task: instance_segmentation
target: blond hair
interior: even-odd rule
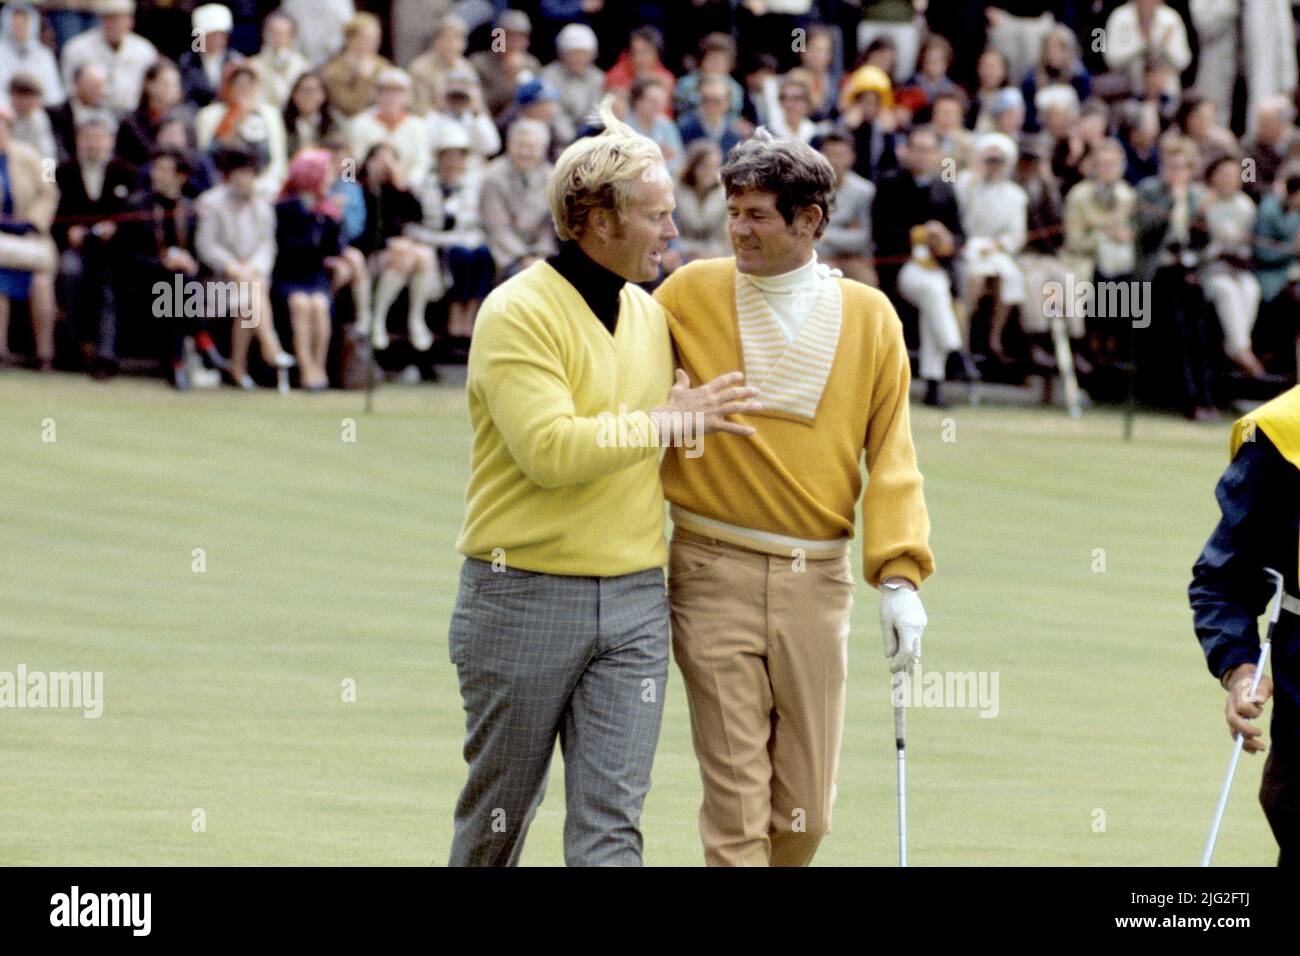
[[[361,31],[368,30],[378,34],[382,37],[382,23],[376,15],[363,11],[355,14],[344,26],[344,39],[350,39]]]
[[[557,161],[547,188],[547,196],[556,233],[561,240],[576,240],[587,226],[591,213],[599,208],[612,209],[624,222],[634,184],[649,174],[652,169],[666,165],[658,145],[615,117],[611,106],[612,98],[607,96],[600,105],[599,115],[604,131],[577,140],[566,148]]]

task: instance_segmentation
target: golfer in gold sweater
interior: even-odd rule
[[[735,258],[698,261],[675,271],[654,295],[666,309],[679,363],[695,382],[740,368],[758,391],[761,411],[736,417],[756,430],[754,436],[711,435],[698,456],[670,448],[661,469],[675,527],[669,557],[673,653],[684,676],[705,796],[699,819],[706,861],[710,865],[807,865],[830,826],[844,714],[847,647],[854,587],[848,550],[861,494],[865,581],[880,589],[885,650],[894,671],[912,669],[927,619],[916,591],[935,567],[928,544],[929,524],[909,423],[910,370],[900,320],[882,292],[840,276],[817,261],[813,244],[825,227],[836,180],[829,162],[805,144],[760,132],[733,150],[722,170]],[[863,495],[863,457],[870,476]]]

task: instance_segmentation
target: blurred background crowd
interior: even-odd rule
[[[881,287],[899,309],[928,403],[943,405],[944,380],[1051,381],[1067,351],[1085,388],[1099,401],[1126,394],[1206,420],[1236,399],[1265,396],[1296,380],[1300,237],[1300,132],[1296,131],[1296,11],[1288,0],[1068,0],[1035,3],[926,0],[578,0],[232,0],[49,0],[5,3],[0,18],[0,363],[84,371],[104,380],[128,363],[159,368],[181,389],[203,368],[245,389],[277,379],[308,389],[357,386],[371,351],[388,370],[463,359],[480,302],[499,281],[558,250],[543,191],[553,159],[590,123],[601,98],[612,94],[616,113],[659,145],[676,180],[678,239],[664,260],[667,271],[695,258],[729,255],[726,202],[717,174],[728,150],[759,126],[812,143],[834,166],[840,185],[818,256],[848,276]],[[225,283],[225,292],[191,301],[190,289]]]

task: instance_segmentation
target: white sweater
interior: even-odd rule
[[[402,172],[407,177],[409,189],[417,190],[428,176],[432,163],[432,151],[429,125],[424,117],[409,112],[397,128],[391,128],[377,119],[375,107],[371,107],[353,118],[351,128],[352,144],[359,168],[372,147],[380,143],[389,144],[397,153]]]
[[[957,177],[956,190],[963,230],[968,238],[985,237],[997,240],[1005,252],[1014,253],[1020,250],[1026,239],[1028,198],[1023,188],[1010,180],[990,181],[979,180],[971,171],[965,171]]]

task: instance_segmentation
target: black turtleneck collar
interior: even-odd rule
[[[566,241],[561,243],[558,253],[548,258],[547,263],[558,271],[581,295],[591,310],[612,335],[615,331],[620,307],[619,296],[626,280],[595,262],[581,249],[576,241]]]

